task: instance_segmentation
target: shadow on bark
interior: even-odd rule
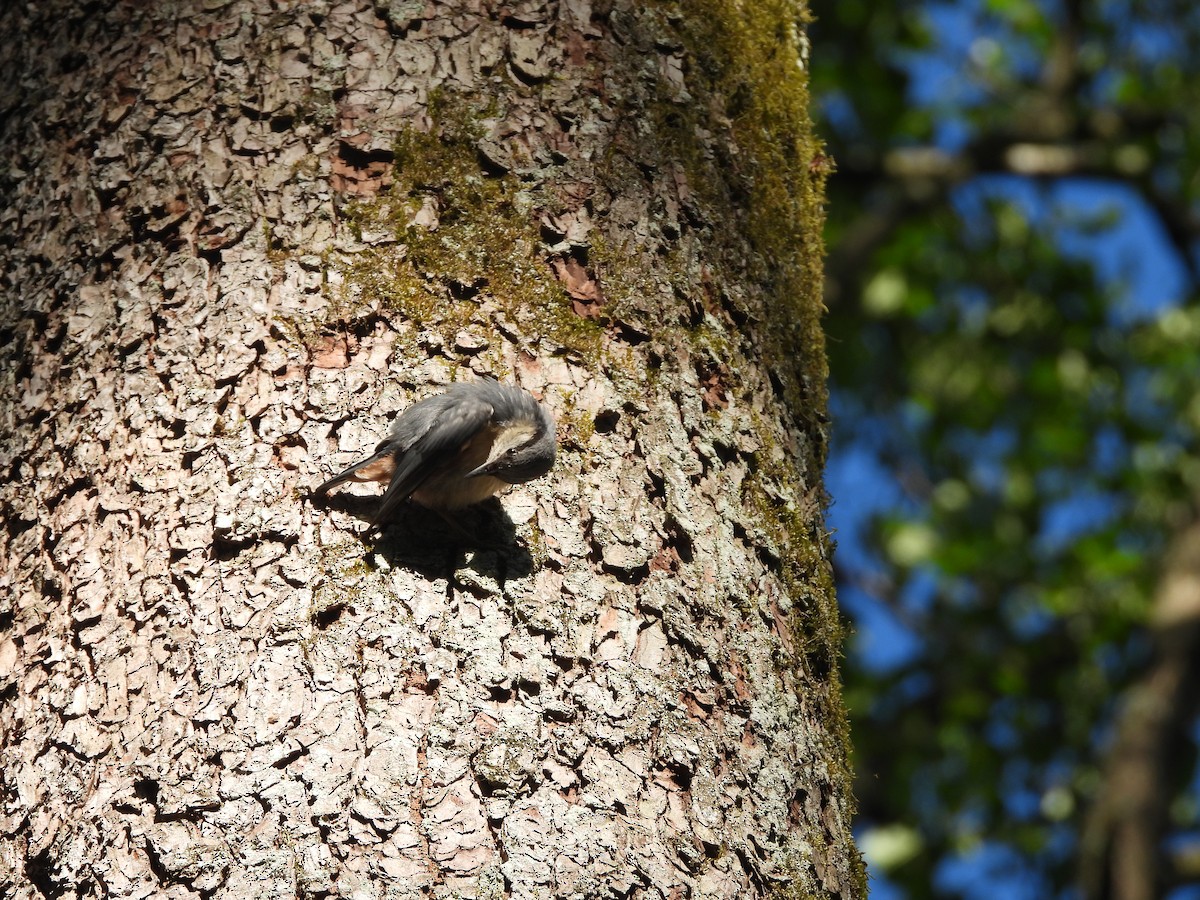
[[[389,564],[406,568],[427,578],[449,577],[458,567],[463,553],[467,551],[465,566],[483,576],[501,581],[528,576],[535,568],[533,557],[499,499],[495,498],[452,514],[440,514],[410,503],[400,508],[390,520],[374,528],[371,523],[379,504],[378,497],[337,494],[312,500],[314,508],[338,510],[360,519],[364,526],[355,535],[374,552],[382,554]]]

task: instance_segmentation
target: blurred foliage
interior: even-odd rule
[[[885,668],[855,654],[848,662],[847,699],[853,714],[863,844],[877,872],[913,896],[956,895],[946,866],[987,843],[1017,854],[1031,878],[1055,896],[1071,886],[1080,820],[1101,786],[1100,764],[1116,701],[1149,652],[1143,633],[1161,555],[1174,532],[1195,518],[1200,472],[1194,446],[1200,425],[1200,310],[1195,303],[1200,179],[1200,8],[1190,0],[1107,0],[1097,3],[985,0],[949,4],[911,0],[815,0],[811,67],[825,135],[838,169],[829,186],[830,348],[838,452],[866,452],[898,487],[896,502],[877,504],[869,521],[840,522],[839,542],[862,547],[838,558],[844,595],[883,604],[915,650]],[[1180,792],[1172,808],[1179,830],[1200,828],[1194,803]],[[1155,227],[1130,238],[1135,213]],[[1147,271],[1148,260],[1173,259],[1171,271]],[[1181,792],[1192,772],[1184,766],[1174,782]],[[1143,253],[1148,240],[1162,244],[1158,257]],[[965,895],[994,896],[985,882]]]

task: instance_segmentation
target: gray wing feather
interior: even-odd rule
[[[466,396],[452,389],[447,393],[426,399],[407,409],[395,422],[390,443],[397,451],[397,466],[374,519],[375,523],[383,521],[402,503],[408,499],[432,474],[446,467],[448,462],[456,458],[462,445],[487,424],[493,415],[493,406],[486,401]]]

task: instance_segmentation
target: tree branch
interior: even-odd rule
[[[1158,216],[1174,248],[1194,281],[1200,281],[1200,268],[1195,251],[1200,222],[1182,198],[1170,196],[1152,183],[1152,159],[1140,144],[1132,141],[1118,141],[1088,134],[1073,141],[1046,141],[1031,133],[995,134],[976,140],[957,153],[931,147],[894,148],[880,155],[850,154],[850,161],[839,165],[836,181],[857,185],[861,194],[875,193],[875,202],[849,227],[830,256],[827,303],[835,303],[848,284],[858,281],[868,269],[864,263],[903,221],[920,212],[943,203],[951,190],[972,178],[984,175],[1008,175],[1035,179],[1094,178],[1125,183],[1136,189]],[[1114,128],[1097,121],[1089,131]]]

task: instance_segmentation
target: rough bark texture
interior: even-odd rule
[[[835,668],[839,636],[822,525],[824,362],[817,321],[821,170],[807,128],[798,12],[787,3],[596,3],[282,2],[72,3],[5,3],[0,14],[0,197],[0,692],[0,895],[8,897],[711,897],[863,895],[861,869],[850,839],[843,717]],[[468,370],[514,379],[544,398],[559,419],[563,449],[554,474],[464,518],[477,546],[456,550],[457,534],[414,511],[377,540],[362,534],[371,491],[314,508],[303,491],[374,446],[394,412]]]

